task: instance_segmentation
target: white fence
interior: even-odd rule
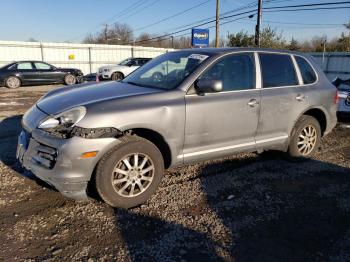
[[[96,72],[99,66],[109,64],[113,64],[129,57],[142,57],[153,58],[166,52],[174,50],[172,49],[119,45],[106,45],[84,44],[58,43],[32,42],[0,41],[0,67],[13,61],[26,60],[37,60],[44,61],[59,67],[72,67],[81,69],[86,74]]]

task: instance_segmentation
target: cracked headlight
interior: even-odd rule
[[[38,128],[42,129],[46,129],[55,128],[59,126],[66,127],[66,128],[75,126],[85,115],[86,113],[86,108],[82,106],[80,106],[68,110],[56,115],[51,116],[45,119],[39,124]]]

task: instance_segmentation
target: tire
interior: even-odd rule
[[[124,75],[123,74],[119,72],[116,72],[112,74],[111,79],[114,81],[122,81],[120,80],[124,79]]]
[[[68,74],[64,77],[64,81],[65,85],[72,85],[76,84],[77,80],[76,76],[75,76],[72,74]]]
[[[14,89],[19,88],[21,85],[21,81],[18,77],[14,76],[12,76],[8,77],[5,81],[5,85],[7,88]]]
[[[298,121],[295,126],[292,132],[291,138],[288,151],[288,155],[293,158],[308,158],[313,156],[317,151],[319,147],[321,138],[321,130],[319,122],[315,118],[311,116],[303,115]]]
[[[104,155],[97,165],[95,176],[95,183],[96,189],[102,200],[113,207],[130,208],[141,204],[147,201],[156,190],[163,176],[164,170],[164,161],[161,153],[157,147],[148,140],[135,136],[126,136],[121,138],[123,142]],[[135,154],[138,154],[137,161],[135,161]],[[147,169],[151,170],[142,175]],[[140,184],[144,188],[141,190]]]

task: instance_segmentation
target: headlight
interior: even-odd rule
[[[86,108],[82,106],[80,106],[68,110],[59,114],[50,117],[45,119],[44,121],[39,124],[38,128],[44,129],[48,129],[53,128],[60,126],[65,127],[72,127],[74,126],[85,116],[86,112]]]
[[[104,69],[105,72],[109,72],[111,70],[107,68],[108,69]]]

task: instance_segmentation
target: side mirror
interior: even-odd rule
[[[212,93],[221,92],[223,89],[223,84],[221,80],[203,79],[199,79],[201,80],[198,80],[195,86],[197,91],[202,94],[207,93]]]

